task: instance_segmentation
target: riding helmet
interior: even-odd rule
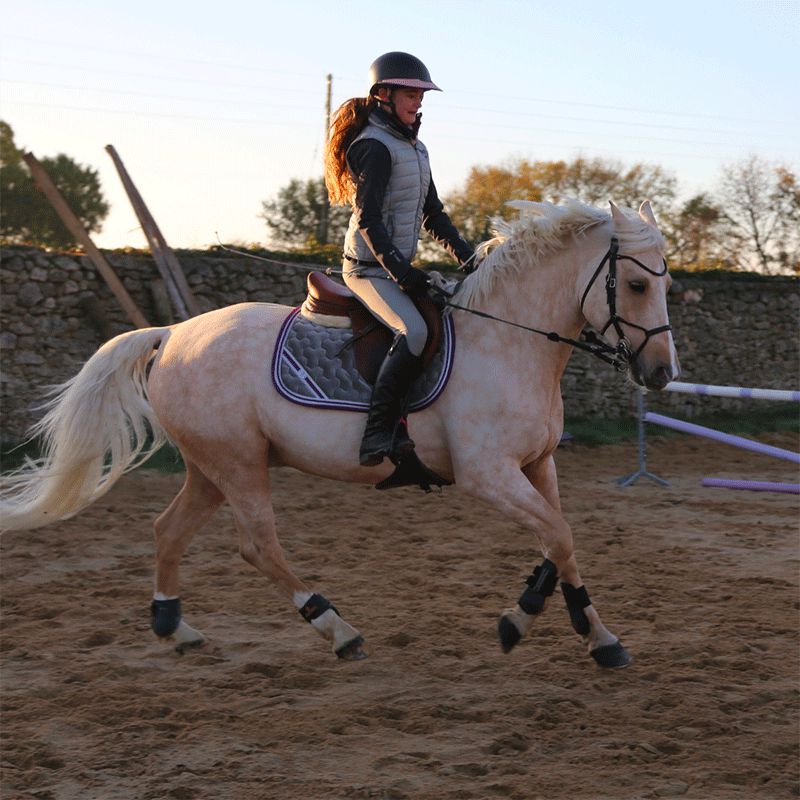
[[[370,95],[374,94],[380,86],[393,87],[404,87],[417,89],[442,91],[432,80],[429,71],[422,61],[410,54],[397,51],[380,55],[371,65],[369,71]]]

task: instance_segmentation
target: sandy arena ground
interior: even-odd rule
[[[671,482],[665,490],[645,480],[621,490],[613,479],[636,468],[635,443],[593,448],[573,443],[558,452],[562,497],[588,589],[605,623],[619,635],[637,660],[628,670],[603,671],[586,655],[557,594],[531,636],[505,657],[496,642],[496,616],[516,600],[532,567],[541,560],[529,534],[451,488],[441,496],[407,489],[391,493],[315,480],[291,471],[276,474],[276,506],[283,544],[299,575],[326,594],[365,636],[372,657],[359,663],[341,663],[266,581],[240,560],[230,515],[225,508],[193,543],[184,561],[182,595],[186,620],[211,638],[206,648],[180,656],[149,634],[148,620],[152,568],[151,523],[181,485],[182,477],[141,470],[123,479],[111,493],[75,519],[37,531],[7,534],[2,540],[2,798],[52,800],[317,800],[363,798],[424,800],[506,798],[557,800],[680,797],[713,800],[798,797],[798,541],[800,499],[795,496],[701,488],[703,475],[797,481],[793,465],[693,437],[650,439],[649,468]],[[762,436],[762,440],[796,450],[796,436]]]

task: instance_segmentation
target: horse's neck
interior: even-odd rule
[[[578,336],[585,320],[580,311],[577,285],[581,267],[580,260],[575,247],[550,254],[534,265],[527,265],[516,271],[509,271],[498,280],[490,294],[478,303],[478,309],[501,319],[545,332],[553,331],[562,336],[574,339]],[[466,323],[480,335],[485,334],[490,326],[499,340],[501,357],[522,365],[536,363],[536,375],[530,370],[520,369],[523,375],[527,373],[531,381],[540,387],[548,380],[559,383],[572,349],[554,344],[543,335],[472,316]]]

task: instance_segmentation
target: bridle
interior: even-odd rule
[[[612,325],[619,338],[617,345],[613,346],[598,337],[593,331],[583,331],[581,340],[575,340],[552,331],[549,332],[506,320],[484,312],[454,304],[448,299],[452,296],[437,287],[431,287],[445,298],[444,306],[466,312],[542,335],[551,341],[565,343],[587,352],[614,366],[619,371],[625,371],[639,355],[652,336],[673,329],[669,324],[649,329],[626,320],[617,313],[616,300],[617,274],[617,262],[622,259],[631,260],[650,274],[661,277],[667,273],[667,263],[663,261],[663,270],[655,271],[634,257],[619,254],[619,242],[617,236],[612,236],[610,247],[595,270],[582,295],[580,306],[582,312],[588,294],[604,267],[608,262],[608,273],[606,277],[606,299],[609,310],[609,319],[599,332],[601,337]],[[634,353],[623,330],[622,324],[644,332],[644,341]]]
[[[668,324],[649,329],[625,319],[617,313],[616,300],[617,274],[617,260],[630,260],[650,274],[659,277],[664,276],[668,269],[666,260],[662,258],[663,270],[657,271],[652,269],[642,262],[632,256],[619,254],[619,242],[617,236],[612,236],[610,246],[588,283],[582,295],[580,306],[582,312],[588,294],[606,263],[608,262],[608,271],[605,282],[606,286],[606,300],[609,311],[609,319],[599,332],[601,337],[612,325],[619,338],[617,348],[626,365],[636,360],[652,336],[672,330],[672,326]],[[643,342],[635,352],[631,352],[629,342],[623,330],[622,324],[640,331],[644,334]]]

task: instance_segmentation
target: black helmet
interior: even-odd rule
[[[426,90],[442,91],[439,87],[432,82],[429,71],[422,61],[412,55],[402,52],[389,52],[378,57],[371,65],[369,71],[370,95],[374,94],[380,86],[393,87],[405,87]]]

